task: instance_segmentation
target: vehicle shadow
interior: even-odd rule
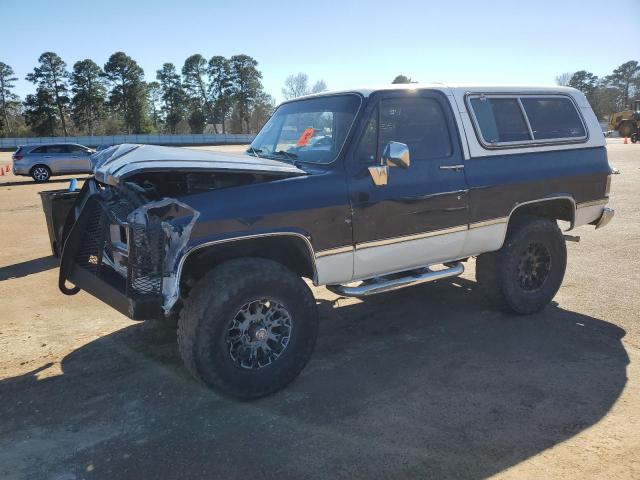
[[[175,342],[175,332],[150,323],[135,324],[87,344],[66,356],[57,375],[47,377],[49,365],[0,382],[0,476],[19,478],[62,476],[73,478],[243,478],[483,478],[499,472],[561,442],[598,422],[609,410],[625,386],[628,357],[621,341],[626,332],[610,323],[551,305],[539,314],[523,317],[491,310],[470,280],[456,279],[371,297],[364,302],[352,299],[320,300],[321,329],[315,354],[300,378],[285,390],[255,402],[243,402],[217,395],[190,378],[182,365]],[[319,289],[324,298],[336,298]]]
[[[11,265],[0,267],[0,281],[22,277],[52,269],[58,266],[58,260],[54,255],[38,258]]]

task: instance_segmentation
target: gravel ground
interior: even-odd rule
[[[537,315],[520,317],[494,310],[475,290],[473,260],[462,278],[376,296],[365,301],[339,298],[322,288],[315,288],[322,320],[317,350],[301,377],[284,391],[250,404],[219,396],[196,383],[183,368],[175,345],[175,333],[152,323],[134,323],[83,292],[65,298],[57,289],[57,265],[50,252],[38,191],[66,187],[66,178],[43,186],[9,174],[0,179],[0,479],[153,478],[485,478],[640,478],[640,358],[639,354],[640,266],[640,144],[624,145],[617,138],[609,141],[609,162],[623,173],[613,177],[612,202],[617,217],[604,229],[580,228],[581,243],[568,243],[569,263],[564,283],[553,304]],[[10,154],[0,152],[0,165],[10,162]]]

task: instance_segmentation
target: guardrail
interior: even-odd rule
[[[155,134],[142,134],[138,135],[115,135],[91,136],[45,137],[7,138],[0,138],[0,149],[7,149],[16,148],[21,145],[30,144],[71,143],[76,143],[91,147],[102,145],[112,145],[126,143],[132,143],[166,145],[197,145],[220,144],[246,144],[251,142],[256,135],[250,134],[191,134],[177,135]]]

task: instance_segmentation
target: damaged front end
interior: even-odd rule
[[[62,254],[60,266],[59,287],[63,293],[73,295],[81,288],[134,320],[158,318],[169,313],[179,297],[175,279],[175,263],[183,253],[199,213],[177,199],[169,198],[157,198],[156,194],[134,183],[126,183],[119,187],[103,186],[91,178],[85,184],[68,219],[63,235],[66,240]],[[67,282],[75,286],[68,287]]]
[[[304,175],[305,172],[290,164],[264,158],[149,145],[118,145],[100,152],[92,157],[94,176],[86,181],[65,221],[64,229],[52,224],[50,230],[53,251],[61,254],[59,288],[64,294],[72,295],[83,289],[133,319],[141,320],[159,318],[171,313],[180,297],[177,266],[189,246],[192,231],[201,214],[186,203],[188,196]],[[52,199],[46,198],[43,205]]]

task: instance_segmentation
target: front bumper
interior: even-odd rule
[[[605,207],[602,213],[597,221],[596,220],[595,227],[596,229],[601,228],[607,225],[613,218],[615,213],[614,209],[609,208]]]
[[[134,320],[142,320],[160,318],[164,315],[162,290],[164,249],[167,240],[159,223],[153,225],[136,223],[129,214],[137,208],[130,199],[107,193],[92,179],[86,181],[66,221],[62,237],[64,245],[60,262],[59,287],[64,294],[72,295],[82,289]],[[67,282],[74,284],[73,288],[67,287]]]

